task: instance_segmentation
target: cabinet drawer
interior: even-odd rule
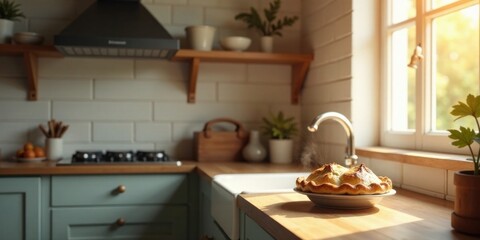
[[[52,206],[65,206],[112,205],[135,204],[150,204],[173,203],[187,203],[188,185],[187,174],[163,174],[161,175],[112,175],[66,176],[53,176],[51,183],[51,202]]]
[[[51,210],[52,216],[52,239],[57,240],[80,239],[187,239],[187,206],[115,206],[113,207],[86,207],[64,208],[54,208]],[[123,224],[121,223],[120,219],[124,220]]]

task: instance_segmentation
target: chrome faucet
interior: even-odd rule
[[[343,115],[339,113],[335,112],[327,112],[317,116],[307,128],[311,132],[316,132],[318,129],[318,127],[323,121],[331,119],[336,121],[342,125],[347,135],[347,146],[345,160],[345,166],[349,167],[357,164],[357,160],[358,158],[355,153],[354,138],[353,130],[351,122]]]

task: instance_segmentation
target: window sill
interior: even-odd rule
[[[418,151],[375,146],[373,147],[360,147],[356,148],[356,153],[358,156],[385,160],[398,162],[408,164],[423,166],[447,170],[457,171],[460,170],[468,170],[472,169],[473,165],[471,161],[465,160],[469,156],[463,155],[447,154],[443,153],[427,152]]]

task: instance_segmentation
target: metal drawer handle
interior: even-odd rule
[[[124,185],[119,185],[117,188],[117,192],[120,193],[124,193],[126,190],[126,186]]]
[[[125,225],[126,221],[122,218],[118,218],[115,223],[116,223],[117,226],[121,226]]]

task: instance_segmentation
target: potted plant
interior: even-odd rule
[[[270,162],[275,163],[287,164],[292,162],[293,152],[293,142],[292,137],[297,134],[298,130],[294,117],[285,117],[281,111],[276,115],[270,113],[270,118],[262,118],[263,124],[261,128],[262,133],[270,138],[269,143],[270,157]]]
[[[22,18],[25,18],[25,16],[20,9],[20,4],[9,0],[0,0],[0,43],[8,43],[13,34],[14,21],[18,21]]]
[[[251,7],[250,12],[237,14],[235,17],[235,20],[239,20],[245,22],[248,28],[256,28],[263,36],[261,39],[261,43],[262,51],[267,52],[272,52],[273,48],[273,35],[282,36],[281,30],[287,26],[291,26],[298,20],[297,16],[290,17],[286,16],[281,19],[277,19],[277,15],[281,6],[281,0],[275,0],[269,3],[269,8],[263,10],[264,15],[265,19],[263,19],[255,8]]]
[[[472,146],[475,142],[480,144],[480,133],[476,133],[474,129],[462,126],[458,129],[449,129],[450,134],[449,138],[453,139],[452,145],[456,146],[460,148],[468,147],[473,163],[473,169],[464,171],[455,172],[454,177],[454,183],[456,187],[456,193],[454,205],[454,211],[451,218],[451,224],[454,229],[464,233],[480,235],[480,175],[479,167],[480,159],[480,150],[476,155]],[[480,125],[478,119],[480,116],[480,96],[474,96],[469,94],[465,102],[458,102],[458,104],[454,105],[451,114],[456,117],[456,120],[461,118],[470,116],[474,118],[478,131],[480,131]]]

